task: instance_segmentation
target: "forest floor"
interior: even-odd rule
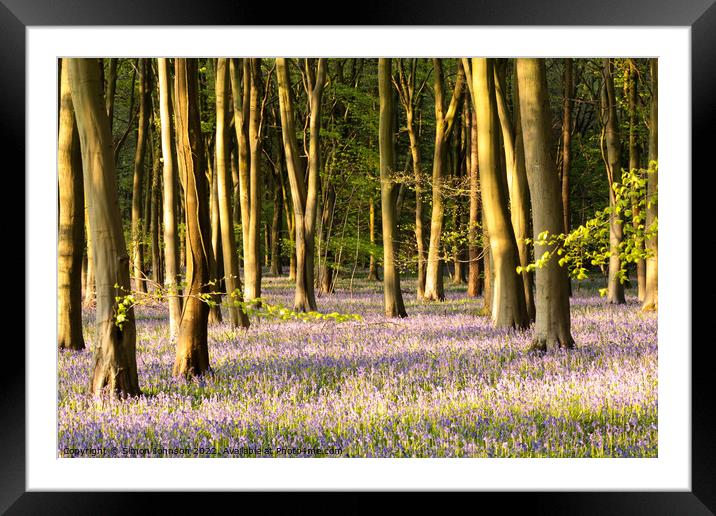
[[[78,456],[80,449],[103,448],[106,456],[205,456],[228,457],[269,456],[416,457],[656,457],[657,449],[657,315],[641,313],[633,291],[628,291],[628,304],[612,307],[592,289],[575,290],[571,303],[572,332],[577,349],[541,355],[527,352],[533,333],[492,328],[489,318],[479,314],[484,301],[465,297],[465,286],[447,286],[445,303],[426,304],[414,302],[414,280],[404,280],[402,285],[409,318],[398,320],[382,317],[382,283],[355,280],[351,290],[348,279],[338,282],[336,293],[317,298],[321,313],[360,314],[363,319],[342,322],[253,319],[250,330],[231,330],[227,322],[209,327],[209,352],[213,374],[189,381],[171,377],[175,349],[169,341],[167,311],[162,305],[136,307],[138,371],[143,396],[126,400],[94,399],[86,393],[93,359],[94,311],[84,313],[87,351],[58,353],[58,456]],[[264,300],[292,307],[293,289],[286,278],[263,278]]]

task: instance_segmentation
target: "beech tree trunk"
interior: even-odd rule
[[[391,80],[391,59],[380,58],[378,64],[378,78],[380,103],[379,126],[379,142],[380,164],[382,228],[383,240],[384,312],[387,317],[407,317],[400,287],[400,276],[395,264],[397,227],[396,207],[397,189],[393,176],[395,169],[394,112],[394,103]]]
[[[430,238],[426,271],[425,299],[431,301],[444,301],[443,274],[443,262],[440,258],[441,239],[444,219],[443,186],[447,156],[447,144],[454,125],[454,121],[464,83],[464,70],[458,65],[458,73],[449,107],[445,110],[443,95],[443,82],[442,63],[441,59],[433,59],[434,69],[435,114],[436,122],[432,182],[432,208]]]
[[[114,396],[140,395],[137,373],[136,354],[136,334],[133,308],[127,310],[124,321],[116,321],[115,316],[119,310],[117,298],[121,299],[130,292],[129,257],[126,250],[119,208],[112,142],[109,123],[104,102],[98,66],[95,59],[68,59],[71,83],[72,98],[82,150],[84,186],[87,195],[90,225],[95,263],[97,305],[94,362],[90,388],[92,394],[99,395],[106,387]]]
[[[215,82],[216,104],[216,135],[215,140],[216,166],[214,171],[217,178],[218,196],[218,211],[221,234],[225,283],[227,295],[228,310],[232,327],[249,327],[249,320],[247,315],[237,303],[244,302],[238,268],[238,259],[233,228],[232,205],[232,179],[228,162],[228,120],[229,86],[228,72],[229,64],[225,58],[219,58],[217,62]]]
[[[499,122],[497,111],[494,81],[493,60],[484,58],[473,58],[472,74],[473,84],[473,101],[477,114],[479,167],[482,192],[482,204],[485,222],[488,230],[491,253],[491,265],[494,283],[491,282],[492,296],[492,319],[496,327],[510,327],[525,328],[530,323],[525,303],[523,281],[516,271],[519,260],[519,254],[507,206],[508,195],[505,178],[500,176]]]
[[[169,312],[170,340],[174,343],[178,335],[182,304],[178,259],[177,216],[175,208],[177,203],[176,158],[173,130],[170,87],[171,81],[167,58],[158,58],[158,72],[162,154],[163,162],[163,201],[164,263],[165,268],[164,281],[168,296]]]
[[[502,61],[494,67],[497,108],[504,146],[504,156],[506,168],[508,189],[510,201],[510,217],[517,245],[520,265],[525,268],[531,261],[525,239],[529,237],[529,219],[530,201],[529,190],[525,166],[525,155],[522,130],[519,118],[519,105],[518,98],[513,95],[516,113],[515,126],[513,130],[512,119],[507,103],[505,84],[506,62]],[[521,272],[521,276],[523,284],[526,307],[530,321],[534,321],[535,309],[533,291],[533,276],[531,272]]]
[[[609,260],[607,301],[612,304],[625,304],[624,285],[620,282],[619,273],[621,266],[621,261],[619,255],[619,246],[623,237],[623,225],[619,215],[614,212],[616,205],[616,197],[612,185],[621,182],[621,154],[617,116],[616,103],[612,66],[611,60],[607,58],[603,59],[604,78],[604,86],[602,90],[602,113],[606,135],[606,166],[609,188],[609,205],[612,211],[609,218],[610,224],[609,238],[611,255]]]
[[[570,58],[566,58],[563,78],[562,129],[562,162],[560,172],[561,192],[563,215],[563,231],[565,235],[569,233],[571,229],[570,212],[570,187],[571,153],[572,117],[572,111],[573,99],[575,95],[575,87],[573,75],[573,60]],[[567,274],[567,284],[569,295],[572,295],[571,280]]]
[[[478,155],[477,129],[475,109],[471,109],[469,129],[470,135],[469,186],[470,184],[469,204],[468,248],[469,258],[467,296],[472,297],[479,297],[483,291],[483,282],[481,277],[480,262],[482,251],[480,232],[480,201]]]
[[[249,208],[248,212],[249,218],[243,223],[248,225],[248,241],[244,250],[245,276],[245,296],[248,301],[261,297],[261,275],[262,271],[260,229],[261,218],[263,181],[262,164],[262,152],[260,128],[261,118],[261,91],[262,87],[261,70],[261,59],[250,59],[250,75],[244,77],[244,81],[250,81],[250,95],[248,131],[250,158],[248,196]]]
[[[85,348],[82,330],[82,271],[84,240],[84,194],[80,143],[72,101],[70,75],[66,60],[60,60],[60,73],[61,77],[58,150],[59,225],[58,244],[58,349],[80,350]]]
[[[289,179],[294,217],[296,257],[296,287],[293,307],[297,311],[316,311],[313,264],[314,258],[314,244],[319,178],[321,163],[319,140],[320,126],[321,100],[326,77],[326,58],[319,58],[314,66],[313,60],[306,60],[306,86],[309,99],[310,116],[309,123],[310,132],[307,182],[304,178],[304,168],[298,152],[293,108],[290,91],[290,81],[286,58],[277,58],[276,63],[283,142]]]
[[[378,273],[374,254],[373,250],[376,244],[375,231],[375,205],[373,197],[371,195],[369,202],[369,235],[371,246],[371,250],[369,258],[369,263],[367,281],[379,281]]]
[[[148,68],[148,60],[144,57],[140,62],[139,96],[140,100],[138,128],[134,160],[131,226],[133,257],[133,269],[132,274],[135,278],[135,289],[141,292],[147,292],[146,283],[144,279],[144,265],[143,244],[145,229],[143,225],[142,209],[145,155],[148,130],[149,112],[149,105],[151,92],[150,81],[150,72]]]
[[[646,229],[650,230],[658,221],[658,95],[658,59],[653,57],[650,61],[650,75],[652,95],[650,106],[649,162],[647,182]],[[644,311],[658,310],[658,235],[654,233],[646,240],[645,244],[649,255],[646,260],[646,284],[644,300],[642,307]]]
[[[519,109],[523,134],[527,177],[529,184],[533,221],[533,230],[535,241],[541,232],[547,231],[551,234],[560,234],[565,226],[562,211],[561,187],[556,168],[550,154],[551,117],[544,59],[531,59],[519,58],[516,65],[518,80]],[[549,351],[560,348],[574,348],[574,343],[570,329],[570,310],[565,268],[560,267],[556,253],[544,266],[536,268],[536,306],[535,335],[532,347],[542,351]],[[555,246],[535,244],[535,255],[541,257],[544,252],[555,252]]]
[[[209,281],[210,253],[210,230],[207,181],[203,164],[204,154],[198,105],[198,64],[196,59],[176,58],[175,63],[175,123],[178,169],[183,178],[185,203],[186,241],[186,265],[187,297],[183,306],[173,372],[174,376],[187,377],[201,374],[209,370],[209,360],[207,334],[209,305],[198,296],[210,293]]]
[[[640,170],[639,161],[639,149],[637,139],[637,125],[638,75],[634,62],[630,58],[629,63],[628,101],[629,105],[629,168],[631,173],[636,173]],[[646,266],[644,258],[636,260],[637,284],[637,293],[639,302],[643,302],[645,296],[646,280]],[[633,199],[632,208],[633,225],[635,232],[638,231],[639,221],[641,214],[641,208],[637,199]],[[637,240],[635,244],[640,253],[644,250],[644,241]]]

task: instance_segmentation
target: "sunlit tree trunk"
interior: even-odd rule
[[[604,58],[603,63],[604,85],[602,89],[602,114],[606,136],[606,154],[605,159],[609,188],[609,204],[611,211],[609,218],[610,225],[609,238],[609,246],[610,254],[608,274],[607,297],[608,302],[614,304],[621,304],[625,303],[624,287],[620,280],[619,274],[621,267],[621,261],[619,255],[619,249],[623,236],[623,225],[619,214],[615,213],[616,203],[616,198],[613,185],[621,182],[621,151],[619,137],[619,128],[617,118],[616,99],[613,76],[612,64],[610,58]]]
[[[563,90],[562,117],[562,162],[559,174],[561,186],[561,194],[563,214],[563,230],[564,234],[568,234],[571,228],[570,213],[570,182],[571,160],[572,113],[573,99],[575,95],[575,85],[573,75],[573,60],[569,58],[564,59]],[[572,290],[569,275],[567,275],[567,284],[570,297]]]
[[[395,169],[394,112],[394,103],[391,79],[391,59],[380,58],[378,65],[378,80],[380,103],[379,126],[379,140],[382,226],[383,242],[384,310],[386,317],[407,317],[400,288],[400,276],[395,264],[397,227],[396,206],[397,188],[393,177]]]
[[[646,228],[651,229],[658,220],[658,174],[657,170],[658,162],[658,58],[649,59],[650,67],[652,97],[650,105],[649,164],[647,178]],[[654,233],[644,242],[649,255],[646,260],[646,277],[645,294],[642,309],[648,311],[658,309],[658,235]]]
[[[443,76],[441,59],[434,59],[434,77],[435,115],[436,121],[432,181],[432,208],[430,238],[426,271],[425,299],[432,301],[444,301],[443,277],[443,265],[440,255],[441,241],[444,218],[443,187],[447,157],[447,144],[454,125],[454,121],[462,91],[464,83],[464,73],[462,67],[458,66],[458,73],[451,101],[446,111],[443,96]]]
[[[249,76],[244,75],[244,81],[250,81],[250,89],[248,133],[250,160],[248,193],[249,219],[243,223],[248,225],[248,242],[244,249],[245,277],[245,296],[248,301],[261,297],[261,263],[260,228],[262,204],[263,174],[262,170],[261,119],[261,91],[262,87],[261,68],[261,59],[251,59]]]
[[[84,186],[87,193],[90,227],[95,265],[97,305],[96,314],[96,330],[93,372],[90,385],[90,392],[96,395],[106,388],[114,395],[140,395],[136,359],[136,334],[133,308],[128,309],[122,322],[114,319],[119,312],[119,300],[130,292],[129,261],[121,223],[111,136],[96,59],[68,59],[70,71],[72,98],[76,116],[82,151]]]
[[[132,274],[135,278],[135,288],[141,292],[147,292],[144,276],[143,242],[145,230],[142,223],[143,219],[142,212],[144,169],[149,117],[149,107],[151,91],[150,82],[150,71],[147,66],[148,60],[145,58],[140,60],[140,68],[139,91],[140,102],[138,128],[134,160],[131,221],[131,226],[133,257],[133,267]]]
[[[152,265],[152,281],[157,287],[163,283],[162,270],[159,228],[159,214],[161,209],[160,188],[160,159],[158,145],[153,144],[152,159],[152,174],[150,208],[150,227],[151,243]]]
[[[326,58],[320,58],[315,65],[311,60],[306,60],[306,78],[310,112],[309,126],[310,132],[307,181],[304,177],[304,169],[299,156],[292,102],[290,92],[290,81],[286,59],[277,57],[276,62],[283,142],[291,193],[295,223],[296,271],[296,285],[294,301],[294,309],[298,311],[307,311],[316,310],[313,275],[314,242],[317,208],[319,177],[321,162],[319,141],[320,137],[321,100],[326,77]]]
[[[223,254],[221,242],[219,215],[218,186],[218,181],[215,167],[211,165],[213,154],[212,144],[208,138],[205,142],[205,161],[208,171],[209,185],[209,219],[210,225],[211,245],[209,249],[209,267],[210,289],[212,292],[212,298],[214,302],[210,304],[208,320],[209,324],[218,324],[223,321],[222,314],[220,307],[222,295],[221,294],[221,280],[223,276]]]
[[[523,281],[516,271],[519,261],[517,246],[507,207],[508,192],[505,178],[500,176],[499,122],[498,118],[495,93],[493,63],[492,59],[473,58],[472,74],[473,84],[473,101],[477,114],[478,140],[478,154],[482,192],[482,205],[491,251],[491,266],[494,283],[491,280],[492,298],[492,319],[496,327],[511,327],[524,328],[530,323],[525,304]]]
[[[209,293],[210,237],[208,195],[208,187],[203,163],[204,153],[198,104],[198,65],[197,60],[176,58],[175,63],[175,125],[178,169],[183,178],[185,203],[186,239],[186,265],[187,296],[182,311],[173,375],[186,377],[201,374],[209,370],[209,359],[207,333],[209,306],[198,296]]]
[[[629,169],[631,173],[636,173],[640,170],[639,161],[639,151],[637,135],[637,115],[638,89],[638,75],[635,64],[631,58],[628,62],[629,66],[628,98],[629,110]],[[637,288],[638,300],[643,302],[645,296],[646,278],[646,266],[644,258],[636,260],[637,280]],[[638,199],[634,199],[632,203],[632,211],[633,225],[635,232],[637,232],[641,216],[641,207]],[[644,251],[644,242],[638,239],[635,244],[639,253]]]
[[[334,290],[334,271],[332,263],[334,257],[329,246],[330,233],[335,209],[336,196],[335,189],[333,184],[328,184],[326,188],[327,191],[322,212],[322,219],[321,230],[323,234],[321,239],[326,249],[323,253],[324,258],[319,268],[319,288],[321,293],[332,293]]]
[[[177,216],[175,209],[177,203],[176,176],[176,161],[173,130],[170,87],[171,81],[167,58],[158,58],[158,72],[162,154],[163,162],[163,212],[165,287],[168,293],[170,339],[173,343],[178,335],[182,304],[178,259]]]
[[[109,58],[108,75],[106,80],[105,103],[110,125],[110,130],[112,130],[114,115],[114,108],[116,87],[118,59],[116,58]]]
[[[525,268],[531,261],[525,239],[529,237],[529,219],[530,201],[529,190],[525,167],[525,159],[522,130],[519,118],[519,103],[517,97],[513,95],[514,104],[516,110],[515,127],[513,128],[506,95],[506,61],[496,62],[494,70],[497,108],[503,140],[508,189],[510,201],[510,216],[519,255],[519,264]],[[530,320],[534,320],[535,314],[535,308],[533,292],[533,277],[531,272],[523,272],[521,275],[527,312]]]
[[[564,221],[562,214],[561,186],[555,165],[550,154],[551,117],[544,59],[527,59],[519,58],[516,65],[517,71],[520,118],[524,139],[524,149],[526,165],[526,173],[529,184],[533,221],[533,230],[535,241],[540,233],[547,231],[551,234],[562,233]],[[556,254],[542,267],[536,268],[536,309],[534,349],[549,351],[560,348],[573,348],[574,344],[570,329],[570,309],[566,278],[567,270],[560,266]],[[555,246],[535,244],[535,255],[541,257],[546,251],[555,253]]]
[[[229,316],[232,327],[249,327],[249,320],[244,311],[235,304],[244,301],[239,277],[238,262],[233,226],[232,207],[232,181],[228,161],[229,157],[228,148],[228,122],[229,84],[228,71],[229,65],[226,58],[219,58],[217,62],[215,82],[216,104],[216,133],[215,142],[216,162],[215,173],[217,177],[218,195],[218,206],[222,245],[223,259]]]
[[[83,306],[88,307],[94,306],[95,302],[95,285],[94,262],[92,251],[93,243],[92,245],[91,234],[89,224],[89,211],[86,191],[84,191],[84,220],[86,243],[87,267],[83,302]]]
[[[482,251],[480,231],[480,202],[478,156],[477,129],[475,110],[471,108],[469,129],[470,135],[469,183],[470,187],[469,200],[470,205],[469,212],[468,243],[469,263],[467,296],[472,297],[477,297],[482,294],[483,288],[480,267],[480,258]]]
[[[80,142],[72,102],[70,75],[66,60],[60,60],[61,74],[58,152],[59,223],[58,242],[58,349],[80,350],[85,348],[82,330],[82,270],[84,239],[84,194]]]

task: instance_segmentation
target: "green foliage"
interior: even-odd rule
[[[649,250],[644,245],[645,239],[656,238],[658,233],[658,222],[657,218],[648,228],[645,222],[646,209],[649,205],[647,201],[646,188],[647,182],[646,175],[657,173],[658,165],[654,160],[648,170],[623,171],[621,183],[614,183],[613,188],[615,196],[614,209],[608,207],[599,211],[590,219],[567,234],[552,234],[547,231],[540,233],[534,241],[526,239],[528,243],[547,248],[539,259],[525,267],[517,266],[517,273],[529,272],[542,267],[556,255],[560,266],[566,267],[571,277],[578,280],[586,280],[591,267],[606,267],[612,255],[609,242],[610,226],[610,219],[613,215],[622,223],[623,237],[618,247],[618,253],[621,265],[618,276],[621,283],[627,282],[627,266],[650,256]],[[649,202],[656,202],[655,198]]]

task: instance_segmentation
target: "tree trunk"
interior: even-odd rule
[[[173,372],[173,376],[186,377],[202,374],[210,369],[207,335],[209,305],[198,296],[209,293],[210,239],[208,196],[208,187],[203,163],[204,153],[198,106],[198,64],[196,59],[176,58],[175,63],[175,123],[178,170],[183,177],[186,221],[187,297],[183,307]]]
[[[84,239],[84,196],[81,153],[79,138],[72,102],[70,75],[66,60],[60,60],[61,76],[58,151],[59,222],[58,245],[58,349],[80,350],[85,348],[82,330],[82,271]]]
[[[209,206],[210,215],[209,216],[211,243],[210,250],[208,250],[209,258],[209,267],[210,289],[212,293],[212,298],[214,302],[210,304],[208,320],[209,324],[217,324],[221,323],[223,319],[220,307],[222,295],[221,294],[220,279],[223,275],[223,254],[221,242],[219,215],[218,188],[218,180],[215,168],[211,166],[212,156],[212,152],[207,149],[206,161],[210,179]],[[205,148],[209,149],[210,145],[205,141]]]
[[[369,260],[368,276],[367,281],[379,281],[376,263],[373,250],[376,246],[375,229],[375,209],[373,197],[371,195],[369,203],[369,235],[371,246],[371,250]]]
[[[320,163],[320,148],[319,143],[321,99],[326,77],[326,58],[319,58],[315,68],[306,61],[307,77],[307,87],[310,111],[309,127],[310,131],[308,169],[308,180],[304,180],[304,170],[298,152],[293,108],[290,92],[290,81],[286,59],[277,57],[276,61],[283,142],[291,191],[295,230],[296,266],[296,285],[294,301],[294,310],[299,311],[311,311],[316,310],[313,275],[314,236],[316,218]]]
[[[277,177],[274,181],[273,200],[273,208],[271,228],[271,246],[270,269],[272,276],[278,276],[282,275],[281,253],[281,243],[280,245],[282,218],[282,212],[283,208],[281,188]],[[280,168],[276,173],[276,177],[281,174]],[[277,165],[280,166],[280,156]]]
[[[244,250],[245,276],[245,296],[248,301],[261,297],[261,265],[260,226],[263,194],[262,193],[263,180],[262,171],[262,152],[260,128],[261,122],[261,59],[250,59],[250,75],[244,77],[244,81],[250,81],[250,97],[248,131],[250,158],[249,181],[248,189],[249,219],[243,222],[248,225],[248,241]]]
[[[114,117],[114,109],[117,73],[118,58],[109,58],[109,73],[106,81],[105,104],[110,125],[110,132],[112,132],[113,121]]]
[[[176,157],[174,144],[170,88],[171,82],[167,58],[158,58],[158,67],[162,153],[163,161],[163,203],[165,287],[168,294],[170,337],[171,342],[175,342],[178,335],[182,306],[178,259],[177,216],[175,209],[177,196],[176,181]]]
[[[238,271],[238,260],[233,227],[232,206],[232,179],[228,163],[228,106],[229,98],[228,61],[224,58],[219,58],[217,62],[215,83],[216,103],[216,132],[215,143],[216,161],[215,174],[217,178],[219,222],[221,234],[225,283],[227,295],[228,310],[232,327],[249,327],[249,320],[247,315],[237,303],[243,302],[243,296]]]
[[[147,59],[143,57],[140,61],[139,97],[140,101],[139,116],[137,138],[134,161],[132,205],[131,218],[131,226],[133,257],[133,267],[132,274],[135,278],[135,289],[140,292],[147,292],[146,283],[144,279],[144,266],[143,251],[144,229],[142,223],[142,209],[145,155],[148,129],[149,109],[151,91],[150,82],[150,72],[147,65]]]
[[[602,90],[602,112],[606,134],[606,166],[609,188],[609,204],[611,211],[609,218],[610,224],[610,230],[609,234],[610,250],[607,299],[610,304],[621,304],[625,303],[624,287],[620,279],[621,261],[619,255],[619,246],[623,237],[623,224],[615,211],[616,205],[616,199],[613,184],[621,182],[621,153],[618,129],[616,102],[612,68],[612,64],[609,58],[605,58],[603,62],[604,72],[604,86]]]
[[[87,267],[83,305],[86,307],[92,307],[95,303],[95,286],[94,261],[92,253],[93,246],[91,236],[89,221],[89,211],[87,195],[87,191],[83,188],[84,192],[84,220],[86,243]]]
[[[550,153],[551,117],[544,59],[529,59],[519,58],[517,62],[519,108],[523,134],[527,177],[529,184],[533,218],[533,230],[535,241],[540,233],[547,231],[551,234],[560,234],[564,227],[560,180]],[[536,268],[536,304],[535,335],[532,347],[542,351],[549,351],[560,348],[574,348],[574,343],[570,329],[570,309],[565,270],[554,255],[543,267]],[[546,252],[555,253],[555,246],[535,244],[535,255],[541,257]]]
[[[639,151],[637,139],[637,122],[638,78],[636,67],[633,60],[629,60],[629,82],[628,86],[629,104],[629,166],[630,172],[638,174],[640,169],[639,162]],[[638,259],[636,262],[637,278],[637,286],[638,300],[643,303],[645,295],[646,271],[645,259]],[[638,199],[634,199],[632,203],[632,208],[633,228],[637,233],[641,215],[641,209]],[[644,242],[637,238],[635,245],[640,253],[644,251]]]
[[[425,299],[431,301],[444,301],[443,277],[443,263],[440,257],[442,231],[444,219],[443,186],[447,156],[447,143],[454,124],[455,117],[464,82],[464,70],[458,65],[458,74],[450,104],[446,112],[443,100],[443,83],[442,60],[433,58],[434,68],[435,116],[436,120],[432,181],[432,205],[430,237],[426,270]]]
[[[658,310],[658,239],[657,233],[650,230],[658,221],[658,88],[658,59],[653,57],[650,61],[650,70],[652,97],[650,105],[649,163],[647,179],[646,227],[650,234],[645,243],[648,254],[646,261],[646,280],[644,301],[641,308],[645,311]]]
[[[506,62],[502,62],[494,67],[496,102],[504,146],[504,157],[506,168],[508,189],[510,201],[510,216],[519,255],[519,265],[526,267],[531,261],[525,239],[529,237],[529,219],[530,201],[529,190],[525,167],[525,155],[522,130],[519,118],[519,105],[518,98],[513,95],[513,99],[516,112],[515,126],[513,131],[505,90]],[[534,321],[535,309],[533,291],[533,277],[532,272],[521,272],[526,308],[530,321]]]
[[[328,294],[333,293],[334,289],[333,272],[334,272],[333,263],[333,254],[329,247],[329,242],[331,231],[331,227],[335,209],[336,196],[333,184],[328,184],[326,188],[327,192],[322,212],[322,222],[321,227],[322,235],[321,240],[325,246],[324,258],[319,268],[319,291],[323,294]]]
[[[478,156],[477,127],[475,110],[471,108],[469,125],[470,139],[469,180],[470,189],[469,200],[470,204],[469,213],[468,242],[469,263],[467,296],[472,297],[477,297],[481,295],[483,290],[483,283],[480,270],[480,257],[482,253],[479,230],[480,226],[480,201]]]
[[[570,183],[569,178],[571,167],[571,145],[572,123],[572,100],[575,95],[575,86],[573,76],[573,62],[571,58],[566,58],[563,81],[562,144],[562,164],[560,173],[562,205],[563,213],[563,231],[565,235],[569,233],[571,228],[570,215]],[[567,273],[567,285],[569,294],[571,297],[571,281]]]
[[[95,267],[97,300],[95,350],[90,392],[98,396],[106,387],[114,395],[140,395],[136,359],[136,334],[133,307],[127,310],[123,321],[118,320],[121,299],[130,292],[129,258],[126,249],[119,208],[112,142],[108,118],[106,112],[96,59],[68,59],[70,71],[72,96],[81,144],[84,179],[84,187],[87,194]]]
[[[492,59],[473,58],[472,76],[473,80],[473,102],[477,115],[480,178],[482,190],[482,202],[484,217],[488,232],[491,250],[491,265],[494,282],[491,286],[492,290],[492,319],[496,327],[509,327],[526,328],[529,323],[525,302],[523,281],[516,271],[519,260],[517,245],[507,207],[506,181],[500,176],[499,123],[496,106],[493,65]]]
[[[397,236],[396,198],[397,190],[393,175],[395,170],[394,109],[394,103],[391,80],[391,59],[380,58],[378,65],[378,76],[380,103],[379,126],[379,142],[380,164],[382,228],[383,240],[384,312],[387,317],[407,317],[400,287],[400,276],[395,264],[395,240]]]
[[[159,214],[161,209],[160,204],[161,200],[160,195],[160,159],[158,145],[152,151],[153,159],[152,180],[151,187],[150,228],[152,256],[152,280],[157,287],[163,284],[160,241],[159,230]]]

